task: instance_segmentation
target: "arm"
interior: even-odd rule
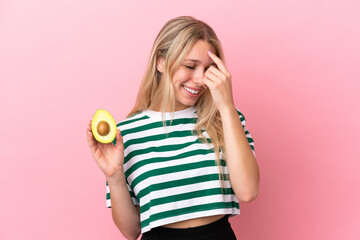
[[[115,224],[123,235],[128,239],[132,240],[136,240],[140,234],[141,230],[140,219],[140,211],[139,206],[135,206],[132,200],[128,190],[125,178],[123,171],[119,171],[119,172],[112,176],[111,178],[109,177],[106,178],[110,189],[111,195],[111,201],[112,217]]]
[[[240,201],[247,202],[251,201],[257,197],[260,174],[255,158],[250,147],[238,114],[235,107],[233,106],[227,108],[223,108],[220,112],[223,128],[227,159],[226,160],[229,171],[231,185],[237,197]]]
[[[90,120],[87,129],[87,138],[92,155],[98,165],[105,175],[111,192],[112,214],[114,222],[122,234],[128,239],[137,239],[140,233],[140,211],[138,207],[135,207],[128,190],[123,168],[124,158],[123,152],[124,150],[122,137],[118,128],[116,135],[116,146],[112,143],[104,144],[96,141],[91,130],[91,122]]]
[[[224,64],[224,62],[214,54],[209,51],[208,53],[210,58],[215,62],[218,68],[212,66],[206,71],[203,79],[203,83],[210,88],[211,94],[215,105],[219,111],[221,116],[224,134],[224,138],[227,158],[226,160],[229,171],[231,185],[237,197],[241,201],[248,202],[254,199],[258,195],[259,171],[256,161],[249,144],[235,107],[232,95],[231,75]]]

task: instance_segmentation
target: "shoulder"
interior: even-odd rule
[[[144,120],[148,119],[149,117],[142,112],[138,112],[126,118],[121,121],[116,125],[119,130],[122,131],[139,126],[139,125],[143,124]]]

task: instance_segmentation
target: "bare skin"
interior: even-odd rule
[[[216,215],[204,217],[197,218],[183,221],[173,223],[169,224],[163,225],[163,227],[170,228],[188,228],[200,226],[204,225],[209,224],[218,220],[225,216],[225,214],[220,214],[222,215]]]

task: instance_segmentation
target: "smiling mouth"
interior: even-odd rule
[[[187,87],[183,85],[183,87],[187,92],[192,94],[193,95],[198,95],[200,92],[200,90],[195,90]]]

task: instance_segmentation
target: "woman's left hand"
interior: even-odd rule
[[[212,66],[208,68],[203,79],[203,83],[209,88],[215,105],[219,111],[224,110],[230,107],[230,108],[235,107],[233,99],[232,92],[231,76],[224,64],[223,61],[214,54],[209,51],[208,54],[217,66],[218,68]]]

